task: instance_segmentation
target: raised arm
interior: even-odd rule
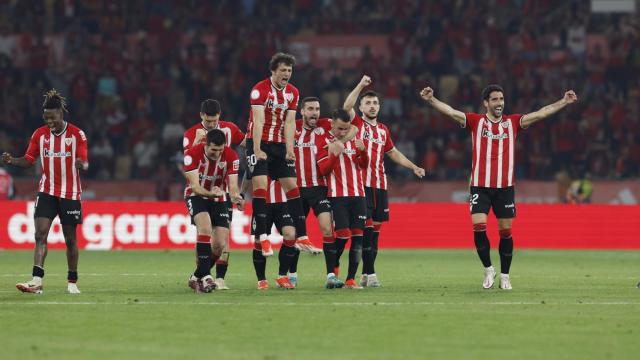
[[[343,105],[343,109],[349,113],[350,119],[354,118],[356,114],[354,108],[357,100],[362,90],[372,82],[370,76],[364,75],[360,81],[347,97]]]
[[[521,118],[520,122],[521,128],[526,128],[534,123],[550,116],[554,114],[562,109],[567,105],[571,104],[577,101],[577,94],[572,90],[570,90],[565,93],[563,98],[559,100],[554,103],[547,105],[536,111],[531,113],[526,114]]]
[[[437,99],[433,94],[433,89],[429,87],[425,87],[420,93],[421,98],[439,112],[449,117],[459,123],[463,128],[466,124],[466,118],[464,113],[451,107],[451,106]]]

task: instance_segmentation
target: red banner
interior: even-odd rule
[[[516,247],[523,248],[632,249],[640,249],[640,242],[637,232],[640,227],[640,206],[584,205],[580,206],[520,204],[517,209],[518,217],[514,222],[513,231]],[[78,227],[79,248],[89,250],[134,249],[169,249],[192,248],[196,237],[195,227],[191,225],[184,203],[180,202],[106,202],[88,201],[83,203],[84,223]],[[391,222],[383,224],[380,241],[381,248],[473,248],[473,243],[468,205],[443,203],[395,203],[391,205]],[[21,201],[1,201],[0,206],[0,249],[32,249],[34,240],[33,203]],[[250,248],[250,211],[245,213],[235,210],[231,230],[231,248]],[[51,249],[61,249],[65,247],[62,232],[57,218],[47,238]],[[319,246],[321,242],[321,235],[315,218],[311,217],[308,221],[310,239]],[[495,244],[498,238],[497,224],[492,215],[489,222],[489,236]],[[274,230],[273,243],[280,243],[282,239]]]

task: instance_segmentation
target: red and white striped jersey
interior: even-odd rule
[[[219,120],[216,128],[221,130],[225,135],[227,140],[226,143],[227,146],[231,147],[239,145],[244,139],[244,134],[234,123],[225,121]],[[201,122],[188,129],[184,132],[183,144],[183,150],[185,153],[188,149],[197,144],[194,144],[197,130],[201,129],[205,131],[209,131],[208,130]],[[204,136],[201,141],[206,143],[206,139]]]
[[[318,149],[316,145],[316,139],[325,135],[331,129],[331,121],[327,118],[318,119],[317,128],[311,129],[304,127],[302,119],[296,120],[296,132],[294,146],[295,146],[296,164],[297,183],[299,187],[326,186],[325,177],[319,173],[317,159]]]
[[[374,125],[362,119],[360,116],[356,115],[351,123],[358,128],[358,132],[357,137],[362,139],[366,148],[369,160],[369,164],[363,175],[366,187],[381,189],[387,189],[387,185],[386,173],[384,163],[384,155],[388,152],[392,150],[394,146],[389,129],[383,124],[378,122]]]
[[[269,179],[269,185],[267,189],[267,196],[266,200],[267,204],[286,203],[287,199],[286,194],[282,188],[279,181]]]
[[[239,169],[239,161],[237,152],[226,146],[218,159],[211,159],[205,155],[205,144],[199,144],[186,151],[184,158],[184,172],[187,173],[191,171],[198,171],[200,185],[207,190],[211,190],[215,185],[223,190],[227,188],[227,179],[228,175],[237,174]],[[184,195],[187,198],[194,195],[189,182],[187,182]],[[225,196],[218,197],[213,199],[215,201],[226,201],[226,193]]]
[[[299,95],[298,89],[294,86],[288,83],[284,89],[279,89],[273,85],[269,77],[254,86],[250,94],[250,102],[251,106],[262,106],[264,109],[264,123],[262,135],[262,141],[266,141],[276,143],[284,143],[284,124],[286,117],[288,111],[296,111],[298,105]],[[253,115],[251,110],[250,114],[247,133],[247,138],[252,139],[253,119]]]
[[[330,132],[325,136],[318,140],[318,159],[320,171],[326,174],[326,180],[328,188],[327,197],[365,197],[363,176],[369,162],[366,150],[361,151],[357,150],[354,139],[344,144],[344,151],[338,156],[329,153],[328,148],[328,144],[337,140]]]
[[[79,171],[75,164],[76,159],[81,159],[86,165],[88,161],[87,140],[85,133],[77,127],[66,121],[64,130],[59,134],[52,133],[48,126],[43,126],[34,131],[24,158],[31,163],[35,163],[39,156],[42,167],[42,175],[38,191],[46,193],[56,197],[75,200],[81,200],[81,184]]]
[[[520,122],[523,115],[519,114],[509,115],[503,115],[501,121],[496,123],[490,121],[486,115],[467,113],[465,126],[472,135],[472,165],[471,186],[494,188],[508,187],[514,185],[515,149],[515,140],[518,133],[522,128]]]
[[[14,188],[13,179],[11,175],[5,169],[0,167],[0,200],[7,200],[12,198],[14,194]]]

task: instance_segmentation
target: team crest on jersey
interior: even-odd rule
[[[502,121],[501,126],[506,129],[507,128],[509,127],[509,123],[507,122],[503,122]]]
[[[293,93],[286,93],[285,91],[284,96],[285,100],[287,100],[289,102],[293,101],[294,95]]]
[[[226,166],[226,162],[220,162],[219,161],[218,166],[220,169],[224,169]]]
[[[68,146],[70,146],[72,142],[72,139],[70,138],[66,138],[65,140],[65,144]]]
[[[317,127],[319,128],[314,129],[314,133],[317,135],[322,135],[326,132],[325,131],[323,128]]]

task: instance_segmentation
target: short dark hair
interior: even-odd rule
[[[309,102],[320,102],[320,99],[316,97],[306,97],[302,99],[301,104],[301,108],[304,108],[305,104]]]
[[[340,108],[335,110],[332,113],[332,119],[335,120],[341,120],[341,121],[350,123],[351,122],[351,118],[349,114],[346,110]]]
[[[207,99],[201,103],[201,107],[200,112],[206,115],[211,116],[215,116],[221,113],[221,107],[220,103],[216,100],[212,99]]]
[[[226,143],[226,137],[224,133],[224,132],[219,129],[213,129],[207,132],[206,140],[207,144],[207,145],[212,144],[217,145],[215,146],[225,145]]]
[[[50,109],[58,109],[67,114],[66,102],[66,98],[61,95],[56,89],[51,89],[45,93],[44,97],[43,106],[43,110]]]
[[[380,97],[378,93],[372,90],[368,90],[361,95],[359,103],[361,103],[362,99],[366,98],[367,97],[377,97],[380,103]]]
[[[492,92],[502,92],[504,95],[504,91],[502,87],[496,84],[491,84],[489,85],[483,89],[482,94],[482,99],[486,101],[488,101],[490,96]]]
[[[271,59],[269,63],[269,68],[271,71],[275,71],[281,63],[291,67],[295,66],[296,62],[296,60],[294,56],[286,53],[281,52],[277,52],[279,53],[274,54]]]

